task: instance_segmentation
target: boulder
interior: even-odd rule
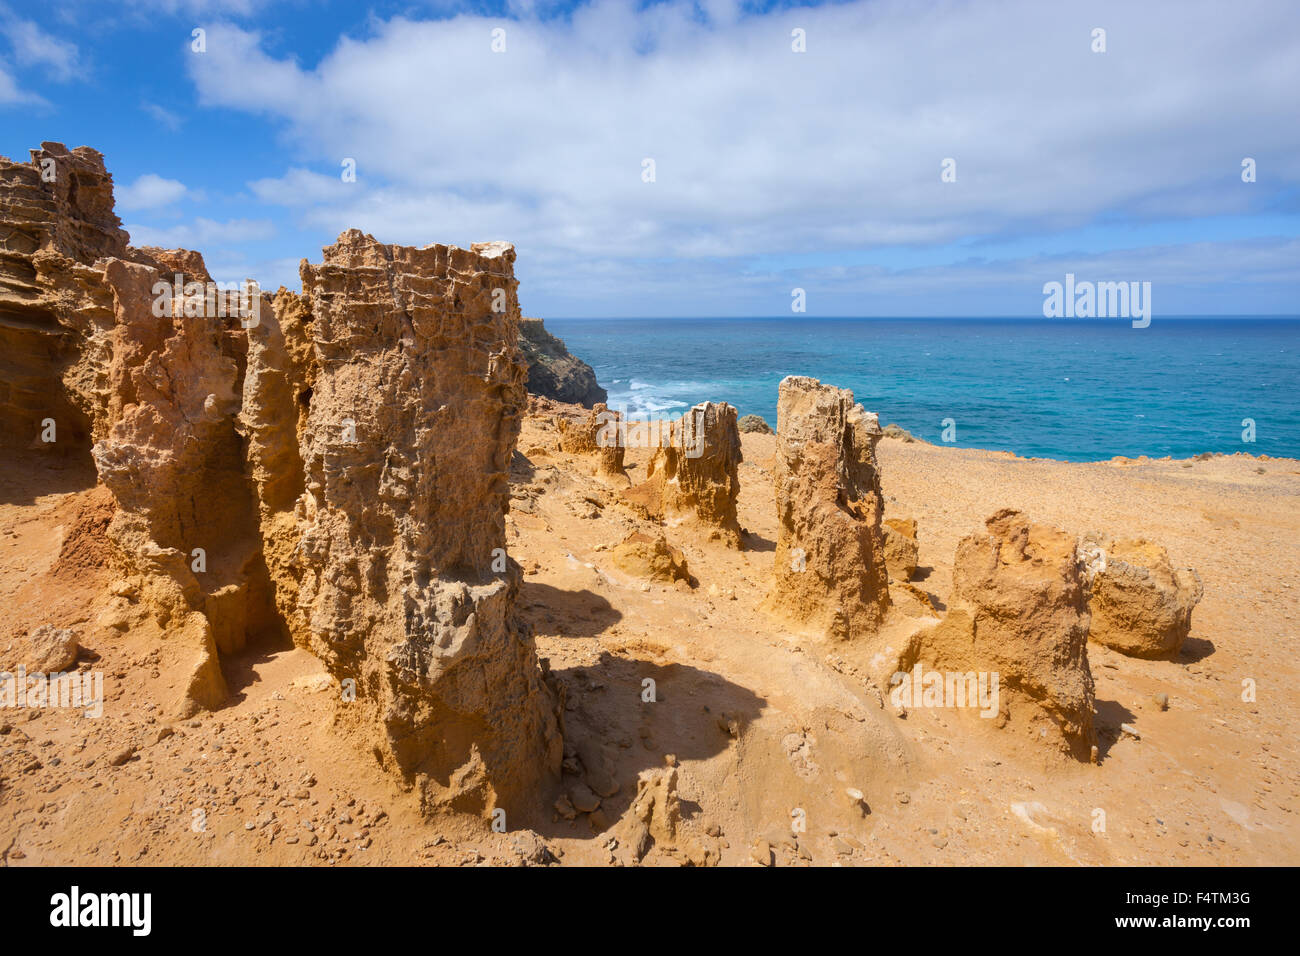
[[[1174,567],[1164,547],[1143,539],[1110,542],[1094,535],[1084,537],[1082,545],[1087,563],[1088,605],[1091,616],[1089,639],[1127,655],[1142,658],[1169,658],[1177,655],[1190,630],[1192,611],[1203,595],[1202,583],[1194,568]]]
[[[1093,721],[1094,685],[1087,658],[1088,615],[1084,582],[1075,539],[1062,531],[1032,522],[1020,512],[1006,508],[987,518],[985,533],[967,536],[959,542],[954,561],[952,594],[944,621],[916,634],[899,662],[899,672],[909,672],[919,663],[925,671],[998,675],[998,726],[1012,726],[1036,741],[1046,738],[1079,760],[1088,761],[1096,739]]]
[[[774,434],[773,430],[764,419],[756,415],[750,414],[740,418],[737,423],[738,430],[742,433]]]
[[[689,583],[691,579],[686,560],[681,551],[671,546],[662,535],[654,536],[640,532],[634,532],[613,548],[611,554],[614,565],[624,572],[635,577],[665,583],[671,583],[680,580]]]
[[[74,630],[58,628],[48,625],[42,625],[31,632],[27,637],[27,652],[24,663],[27,673],[53,674],[70,670],[75,664],[79,649],[79,643]]]

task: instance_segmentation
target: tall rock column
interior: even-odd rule
[[[176,275],[143,263],[109,259],[104,264],[103,281],[113,294],[115,314],[106,408],[112,424],[92,449],[98,474],[118,506],[109,528],[126,575],[141,575],[145,602],[164,633],[166,645],[193,655],[192,676],[185,694],[189,706],[218,707],[227,691],[217,663],[217,652],[235,652],[243,648],[247,634],[276,628],[261,555],[261,543],[242,448],[235,426],[239,402],[237,361],[226,350],[228,324],[239,319],[210,313],[204,296],[159,304],[156,285],[170,286]],[[208,277],[200,257],[190,253],[187,278],[205,286]]]
[[[813,378],[792,376],[780,382],[775,477],[779,526],[775,557],[775,582],[764,606],[772,614],[839,640],[877,632],[889,603],[881,521],[883,504],[875,447],[881,433],[876,416],[855,402],[851,391],[823,385]]]
[[[513,246],[502,243],[414,248],[382,244],[352,229],[325,251],[322,265],[302,264],[303,296],[280,292],[271,321],[251,330],[242,418],[260,499],[265,552],[280,608],[296,641],[317,653],[357,699],[340,705],[340,719],[373,736],[375,753],[419,787],[428,809],[446,807],[475,812],[535,804],[563,758],[553,695],[543,677],[530,636],[513,611],[521,573],[504,554],[509,465],[526,402],[525,371],[516,342],[518,317]]]

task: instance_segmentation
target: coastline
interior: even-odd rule
[[[1158,322],[1140,331],[1102,320],[868,320],[794,317],[788,320],[612,320],[608,322],[548,320],[548,327],[593,370],[610,406],[634,417],[676,416],[701,401],[728,401],[743,415],[757,414],[774,427],[779,382],[788,375],[802,375],[852,390],[858,402],[885,422],[897,422],[920,439],[1057,460],[1096,461],[1119,457],[1192,458],[1200,454],[1243,452],[1300,459],[1300,410],[1289,398],[1300,386],[1300,322],[1290,319],[1204,319]]]
[[[965,446],[937,444],[913,437],[909,440],[886,434],[882,440],[899,441],[905,444],[915,443],[937,448],[946,448],[956,451],[975,452],[1019,461],[1077,465],[1093,465],[1097,464],[1123,466],[1163,463],[1193,463],[1222,458],[1233,459],[1239,458],[1259,462],[1288,462],[1300,467],[1300,458],[1284,456],[1256,455],[1246,452],[1204,452],[1185,457],[1162,456],[1156,457],[1146,455],[1136,456],[1115,455],[1109,458],[1090,459],[1079,461],[1041,456],[1026,456],[1003,450]]]

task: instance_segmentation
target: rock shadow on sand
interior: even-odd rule
[[[578,813],[573,820],[559,819],[542,823],[537,832],[546,837],[594,839],[618,824],[637,796],[638,778],[643,770],[665,767],[668,754],[678,763],[705,760],[727,750],[767,706],[767,702],[747,688],[731,683],[713,672],[682,663],[659,663],[635,657],[602,652],[596,664],[552,672],[565,690],[565,772],[552,801],[582,786],[591,789],[593,778],[608,795],[600,795],[599,814]],[[695,818],[703,811],[694,801],[682,800],[683,819]],[[600,780],[603,770],[617,786],[617,792],[609,793],[611,780]],[[654,700],[646,700],[652,685]]]
[[[555,634],[566,637],[596,637],[621,620],[623,615],[602,596],[589,590],[566,591],[544,583],[527,580],[521,585],[517,611],[536,633]]]

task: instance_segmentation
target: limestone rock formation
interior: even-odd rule
[[[200,255],[182,250],[133,249],[114,212],[112,180],[98,151],[45,142],[26,165],[0,159],[0,333],[5,375],[0,376],[0,432],[8,443],[93,459],[99,478],[114,500],[107,531],[114,548],[110,559],[124,575],[140,577],[144,611],[160,631],[164,648],[192,674],[178,707],[218,706],[227,696],[216,652],[241,648],[248,628],[262,627],[269,602],[241,446],[233,427],[242,349],[239,317],[225,312],[226,299],[205,294],[211,282]],[[177,281],[203,283],[195,302],[162,301],[155,286]]]
[[[541,785],[557,777],[562,754],[552,693],[542,676],[530,636],[513,611],[521,572],[504,552],[509,467],[525,402],[524,369],[516,343],[518,312],[513,247],[503,243],[476,244],[470,251],[438,244],[419,249],[385,244],[352,229],[325,251],[322,265],[302,264],[303,295],[278,294],[272,319],[251,330],[242,419],[258,490],[264,546],[280,609],[295,640],[323,658],[340,682],[354,681],[357,704],[342,703],[340,717],[364,729],[380,723],[375,753],[419,786],[426,805],[484,812],[534,802]]]
[[[840,640],[877,632],[889,603],[882,528],[882,495],[875,446],[880,436],[877,417],[856,404],[850,391],[823,385],[813,378],[789,376],[780,383],[775,468],[775,484],[779,524],[773,589],[764,605],[767,610],[798,625]]]
[[[690,866],[717,866],[720,859],[720,849],[714,841],[699,837],[688,830],[683,817],[681,798],[678,791],[680,770],[673,755],[667,755],[666,766],[644,770],[638,777],[636,794],[629,812],[615,829],[631,857],[626,862],[640,863],[653,852],[663,860]]]
[[[531,393],[562,402],[582,405],[588,408],[607,401],[607,391],[599,386],[592,368],[569,352],[563,341],[547,331],[540,318],[522,318],[519,323],[518,344],[527,365],[527,390]]]
[[[763,418],[757,415],[750,414],[744,416],[739,419],[737,424],[738,430],[742,433],[774,434],[773,430]]]
[[[104,282],[113,294],[115,320],[108,371],[107,416],[112,425],[92,450],[99,477],[118,505],[107,532],[117,547],[120,572],[143,577],[144,602],[171,645],[193,656],[193,678],[187,695],[194,704],[212,708],[222,704],[227,693],[218,664],[218,653],[242,650],[248,633],[279,629],[262,560],[256,515],[235,419],[240,405],[237,364],[230,352],[226,317],[178,301],[156,310],[155,284],[174,280],[150,264],[109,259],[104,265]],[[207,278],[200,257],[178,253],[164,255],[166,268],[198,268],[198,274],[182,274],[185,281]]]
[[[1082,543],[1085,557],[1093,557],[1088,566],[1088,605],[1091,616],[1090,639],[1127,655],[1144,658],[1170,657],[1177,654],[1190,631],[1192,611],[1203,595],[1203,587],[1195,569],[1174,567],[1164,547],[1143,539],[1110,542],[1097,536],[1086,536]]]
[[[252,634],[286,633],[322,657],[356,697],[339,717],[374,739],[373,752],[417,783],[428,804],[481,810],[534,798],[538,787],[558,774],[561,752],[554,697],[513,606],[521,572],[504,552],[509,465],[526,397],[511,246],[502,243],[417,249],[383,245],[353,230],[343,234],[320,266],[303,265],[304,294],[236,297],[235,305],[215,287],[198,252],[131,247],[113,211],[112,181],[98,152],[46,143],[26,164],[0,159],[0,421],[8,442],[86,454],[112,500],[103,513],[122,595],[99,617],[103,628],[153,628],[168,663],[184,666],[181,709],[220,706],[228,695],[218,656],[239,651]],[[158,293],[179,283],[184,299]]]
[[[967,536],[959,542],[954,560],[952,593],[947,614],[941,623],[917,635],[898,665],[904,673],[918,664],[933,672],[998,674],[1000,726],[1008,723],[1037,741],[1047,731],[1049,738],[1080,760],[1088,760],[1096,740],[1093,722],[1094,685],[1087,658],[1088,615],[1084,582],[1074,538],[1062,531],[1032,522],[1022,513],[1005,508],[986,520],[986,533]]]
[[[563,417],[558,417],[555,421],[560,434],[560,446],[562,450],[571,454],[594,455],[597,459],[597,474],[606,477],[627,479],[624,467],[625,445],[620,439],[622,418],[619,412],[610,410],[603,402],[598,402],[592,408],[585,421],[576,424]]]
[[[653,536],[639,532],[634,532],[612,549],[612,560],[616,567],[632,576],[665,583],[680,581],[690,583],[691,578],[686,561],[680,550],[671,546],[662,535]]]
[[[23,164],[0,157],[0,443],[13,447],[36,447],[50,452],[88,456],[90,442],[106,434],[110,339],[114,321],[112,296],[94,263],[107,258],[129,259],[128,238],[113,210],[112,180],[98,151],[83,146],[71,151],[58,143],[45,143]]]
[[[884,426],[882,430],[882,437],[900,440],[905,443],[913,443],[921,441],[905,429],[895,423],[891,423]],[[927,442],[921,442],[924,444],[930,444]]]
[[[912,519],[884,519],[882,526],[884,537],[884,558],[890,578],[900,582],[908,582],[917,569],[919,550],[916,521]]]
[[[670,527],[685,525],[699,529],[711,539],[718,540],[733,548],[741,547],[741,530],[737,519],[736,504],[739,491],[738,467],[742,459],[736,409],[727,403],[704,402],[695,406],[665,432],[664,440],[654,442],[655,450],[647,466],[647,479],[627,494],[628,502],[652,519],[664,521]]]

